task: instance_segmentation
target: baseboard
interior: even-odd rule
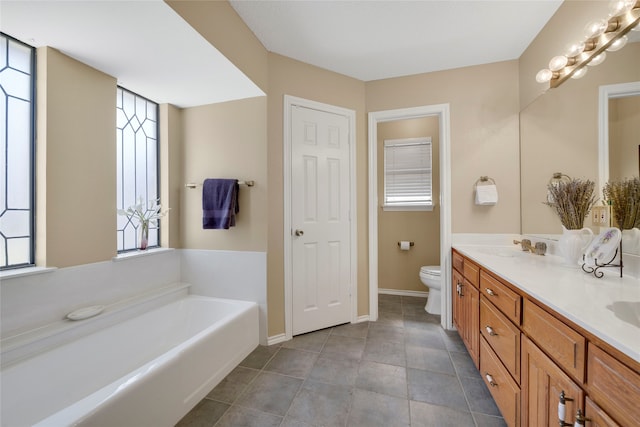
[[[398,295],[402,296],[419,297],[424,298],[428,297],[428,291],[414,291],[404,290],[388,289],[378,288],[378,294]]]
[[[369,315],[361,315],[363,316],[358,316],[355,322],[356,323],[360,323],[369,321]]]
[[[287,341],[286,336],[284,333],[268,337],[267,340],[267,345],[279,344],[280,343]]]

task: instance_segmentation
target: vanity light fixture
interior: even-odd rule
[[[551,89],[557,87],[569,78],[579,78],[585,75],[587,71],[586,65],[594,66],[603,62],[606,57],[606,51],[614,52],[624,47],[628,39],[626,35],[629,31],[640,29],[640,0],[612,0],[609,7],[610,13],[608,18],[590,22],[585,28],[585,39],[569,46],[565,54],[553,57],[550,62],[548,68],[540,70],[535,77],[539,83],[549,83]]]

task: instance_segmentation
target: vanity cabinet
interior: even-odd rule
[[[479,300],[480,296],[478,288],[480,267],[477,264],[463,257],[458,253],[454,251],[453,262],[453,283],[452,290],[453,312],[453,322],[457,329],[472,359],[477,367],[479,367],[479,358],[480,346],[479,338],[480,334],[479,325]]]
[[[583,414],[585,427],[618,426],[640,426],[640,363],[628,357],[501,277],[453,249],[453,316],[455,325],[508,426],[558,426],[561,414],[564,422],[573,427],[578,409]]]

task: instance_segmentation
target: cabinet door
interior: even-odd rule
[[[480,343],[479,338],[480,336],[479,315],[480,295],[478,290],[468,282],[466,281],[465,292],[466,290],[464,305],[465,303],[465,328],[467,333],[466,343],[471,357],[478,369],[479,367],[479,349]]]
[[[522,382],[522,425],[534,427],[549,426],[559,426],[559,402],[562,391],[565,397],[565,416],[563,421],[573,425],[576,412],[580,408],[584,413],[584,395],[582,389],[531,341],[523,336],[522,349],[522,364],[521,368]]]
[[[614,421],[600,408],[587,396],[585,404],[585,416],[588,420],[588,424],[585,424],[591,427],[619,427],[621,426]]]
[[[453,272],[452,297],[453,319],[454,326],[457,328],[459,334],[463,339],[463,323],[462,318],[463,314],[462,305],[462,295],[463,290],[464,282],[462,275],[458,271],[454,269]]]

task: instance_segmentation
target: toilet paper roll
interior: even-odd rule
[[[404,251],[408,251],[409,250],[411,246],[410,241],[401,241],[400,244],[400,249]]]

